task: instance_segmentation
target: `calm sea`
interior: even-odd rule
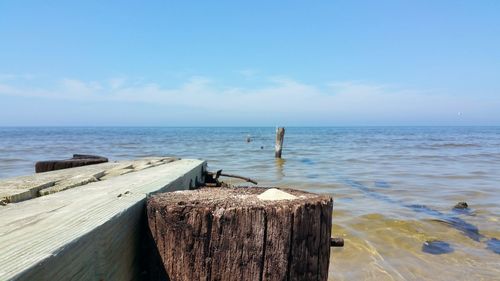
[[[70,158],[73,153],[102,155],[114,160],[163,155],[206,159],[211,170],[219,169],[253,178],[261,185],[294,187],[314,192],[331,194],[334,198],[333,236],[345,237],[345,247],[333,249],[331,257],[330,280],[500,280],[500,225],[500,127],[385,127],[287,128],[282,160],[274,160],[274,146],[275,128],[143,128],[101,127],[97,128],[0,128],[0,178],[29,174],[34,172],[34,163],[39,160]],[[460,201],[466,201],[470,207],[465,211],[454,210],[453,206]],[[252,142],[245,142],[248,136]]]

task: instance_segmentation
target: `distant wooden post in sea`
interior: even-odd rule
[[[278,127],[276,131],[276,135],[275,154],[275,158],[281,158],[283,145],[285,130],[286,129],[282,127]]]

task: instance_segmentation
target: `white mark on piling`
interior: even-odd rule
[[[277,200],[293,200],[298,198],[298,197],[280,190],[275,188],[270,188],[272,189],[269,189],[257,196],[260,200],[270,200],[272,201]]]

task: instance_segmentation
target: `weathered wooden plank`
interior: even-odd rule
[[[51,171],[71,168],[83,166],[99,164],[108,162],[108,158],[92,155],[88,155],[74,154],[73,158],[69,159],[59,160],[52,160],[40,161],[36,162],[35,167],[35,173],[41,173]]]
[[[177,159],[169,157],[156,157],[152,158],[141,159],[111,163],[106,163],[47,172],[31,175],[0,180],[0,201],[7,203],[13,203],[22,201],[57,192],[92,182],[106,180],[121,175],[142,170],[171,162]]]
[[[0,280],[141,280],[140,259],[138,255],[145,231],[139,229],[144,211],[145,198],[148,194],[160,191],[180,189],[187,189],[197,181],[201,181],[205,162],[198,160],[181,160],[113,178],[105,181],[97,182],[41,197],[0,207]]]

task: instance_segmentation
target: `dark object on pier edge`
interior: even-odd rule
[[[59,160],[54,160],[42,161],[36,162],[35,167],[35,172],[38,173],[46,172],[50,171],[70,168],[89,165],[98,164],[108,162],[108,158],[102,157],[103,156],[90,155],[74,154],[71,159]]]
[[[216,172],[212,172],[206,171],[205,174],[205,186],[208,187],[221,187],[223,183],[218,180],[221,176],[225,177],[229,177],[242,179],[246,181],[246,182],[250,182],[256,185],[258,184],[258,182],[250,178],[232,174],[222,173],[222,170],[217,170]]]

